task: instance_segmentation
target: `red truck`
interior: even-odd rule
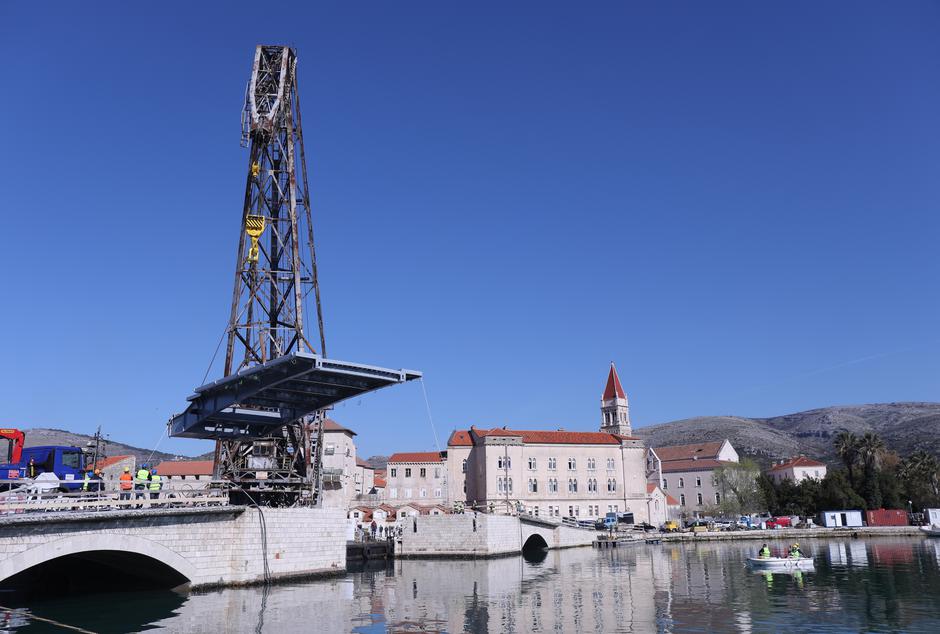
[[[767,521],[766,525],[768,529],[773,529],[779,526],[779,527],[784,528],[792,526],[791,517],[787,516],[779,516]]]

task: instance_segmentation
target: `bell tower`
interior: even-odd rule
[[[632,431],[629,416],[629,406],[627,397],[622,387],[620,380],[613,362],[612,361],[606,385],[601,401],[601,422],[600,431],[627,436],[632,436]]]

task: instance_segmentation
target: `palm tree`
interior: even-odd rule
[[[847,469],[850,481],[854,481],[854,472],[853,468],[858,456],[858,451],[859,439],[851,432],[844,430],[837,435],[834,443],[834,447],[838,455]]]
[[[878,468],[885,448],[885,444],[879,436],[872,432],[866,432],[861,439],[858,440],[858,452],[864,463],[866,473],[869,474]]]

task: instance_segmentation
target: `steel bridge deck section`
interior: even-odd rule
[[[189,398],[190,404],[184,412],[173,417],[168,424],[170,436],[213,440],[262,437],[281,427],[313,412],[330,407],[342,401],[389,386],[420,378],[420,371],[398,370],[323,358],[313,353],[298,351],[245,369],[240,372],[197,388]]]

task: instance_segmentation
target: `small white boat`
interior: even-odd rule
[[[940,537],[940,526],[936,525],[932,525],[928,526],[921,526],[920,530],[928,536],[935,537]]]
[[[758,557],[748,558],[748,565],[755,569],[772,570],[783,570],[787,571],[794,570],[814,570],[814,560],[810,557],[791,558],[769,557],[764,558]]]

